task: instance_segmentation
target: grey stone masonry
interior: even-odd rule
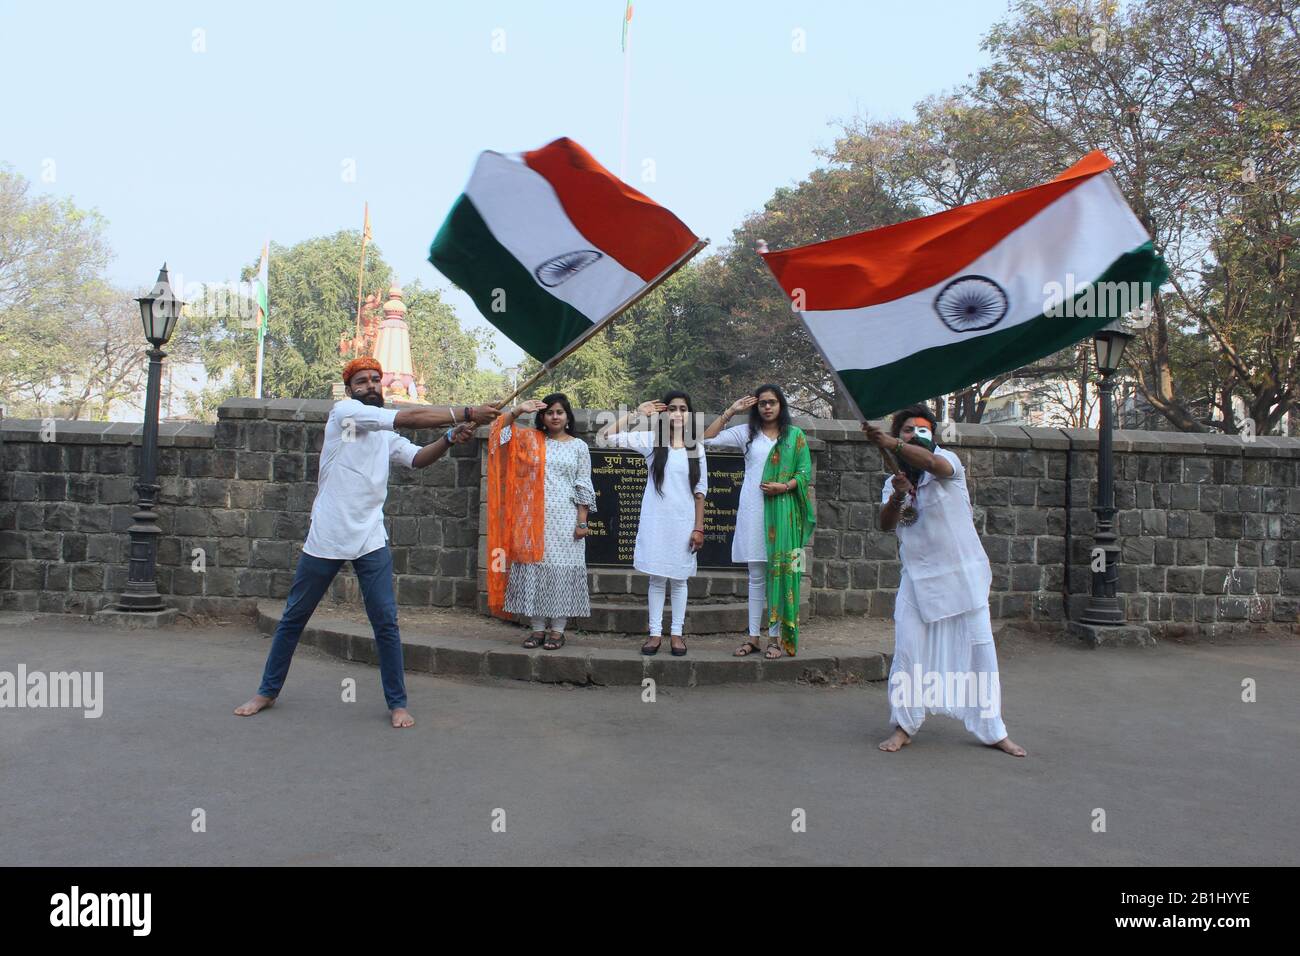
[[[184,612],[226,616],[255,613],[258,599],[285,599],[308,527],[329,401],[233,399],[220,406],[217,425],[163,423],[159,439],[159,524],[158,587],[169,604]],[[52,430],[31,419],[0,422],[0,608],[90,613],[116,601],[125,584],[129,529],[134,511],[141,425],[54,421]],[[406,604],[474,607],[479,499],[478,448],[459,447],[426,469],[392,468],[384,520],[393,554],[397,599]],[[356,578],[347,564],[332,586],[332,599],[354,604],[361,600]],[[435,432],[405,432],[418,445],[434,441]]]
[[[1119,588],[1127,619],[1161,637],[1300,627],[1300,439],[1122,431],[1115,434],[1117,527],[1122,553]],[[258,600],[285,598],[307,529],[328,401],[234,399],[219,408],[217,425],[163,424],[159,444],[159,589],[180,611],[224,615],[253,612]],[[124,585],[141,426],[126,423],[8,420],[0,422],[0,608],[90,613],[116,601]],[[993,568],[992,616],[1059,630],[1088,603],[1096,479],[1095,431],[959,424],[945,446],[957,453],[967,469],[975,523]],[[813,615],[890,617],[900,570],[895,536],[878,530],[880,492],[885,476],[878,450],[866,443],[855,421],[797,420],[811,437],[818,522],[806,582]],[[476,441],[423,470],[393,469],[385,512],[399,604],[479,607],[485,428]],[[691,585],[699,600],[745,600],[730,576]],[[643,581],[631,573],[593,571],[593,595],[625,580],[628,601],[644,593]],[[579,433],[594,446],[596,427],[613,418],[609,412],[578,411]],[[356,604],[360,595],[349,567],[333,585],[333,599]],[[427,432],[409,435],[419,445],[437,437]]]

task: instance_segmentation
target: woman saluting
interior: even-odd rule
[[[734,448],[744,453],[746,463],[732,545],[732,561],[749,566],[749,637],[733,654],[744,657],[758,650],[763,609],[766,604],[769,642],[763,657],[773,659],[797,653],[799,599],[806,547],[816,524],[811,490],[811,459],[804,431],[793,425],[785,396],[778,386],[766,383],[735,403],[704,431],[705,446],[712,449]],[[748,424],[724,428],[732,418],[748,409]]]

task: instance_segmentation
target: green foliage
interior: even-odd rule
[[[263,397],[329,398],[341,373],[340,338],[353,335],[356,324],[357,280],[360,232],[342,231],[330,236],[311,239],[286,247],[272,242],[269,265],[269,319],[264,347]],[[504,376],[476,368],[482,350],[493,358],[487,334],[462,331],[454,313],[435,290],[426,289],[417,281],[403,291],[411,334],[412,360],[417,376],[424,376],[428,400],[476,404],[502,394]],[[195,403],[197,412],[210,419],[218,405],[228,397],[253,394],[257,341],[250,302],[227,289],[209,288],[201,299],[189,305],[178,331],[178,353],[202,362],[211,382]],[[365,294],[376,292],[385,298],[393,276],[377,245],[368,243],[363,287]],[[259,261],[253,259],[241,272],[241,282],[255,280]]]
[[[28,180],[0,165],[0,398],[14,415],[38,406],[64,402],[68,387],[85,373],[97,341],[87,337],[88,317],[105,308],[117,296],[102,275],[112,255],[102,234],[106,223],[97,212],[79,209],[72,201],[31,196]]]

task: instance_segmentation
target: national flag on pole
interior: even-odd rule
[[[257,277],[254,281],[254,303],[256,311],[257,345],[254,390],[254,397],[262,398],[264,343],[269,314],[268,298],[269,274],[269,238],[263,248]]]
[[[615,177],[574,141],[563,137],[539,149],[513,157],[490,151],[480,154],[465,192],[458,198],[432,243],[429,259],[450,281],[469,294],[486,319],[542,364],[564,354],[705,246],[674,214]]]
[[[762,255],[803,319],[814,342],[864,417],[872,418],[1023,366],[1084,338],[1147,302],[1169,274],[1144,228],[1125,201],[1108,169],[1113,162],[1094,150],[1050,183],[855,235]]]
[[[260,342],[264,338],[269,314],[268,305],[269,239],[263,248],[257,277],[254,281],[254,305],[256,312],[256,326]]]

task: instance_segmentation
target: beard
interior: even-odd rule
[[[384,400],[381,392],[370,392],[358,397],[358,400],[365,404],[381,408],[384,406]]]

